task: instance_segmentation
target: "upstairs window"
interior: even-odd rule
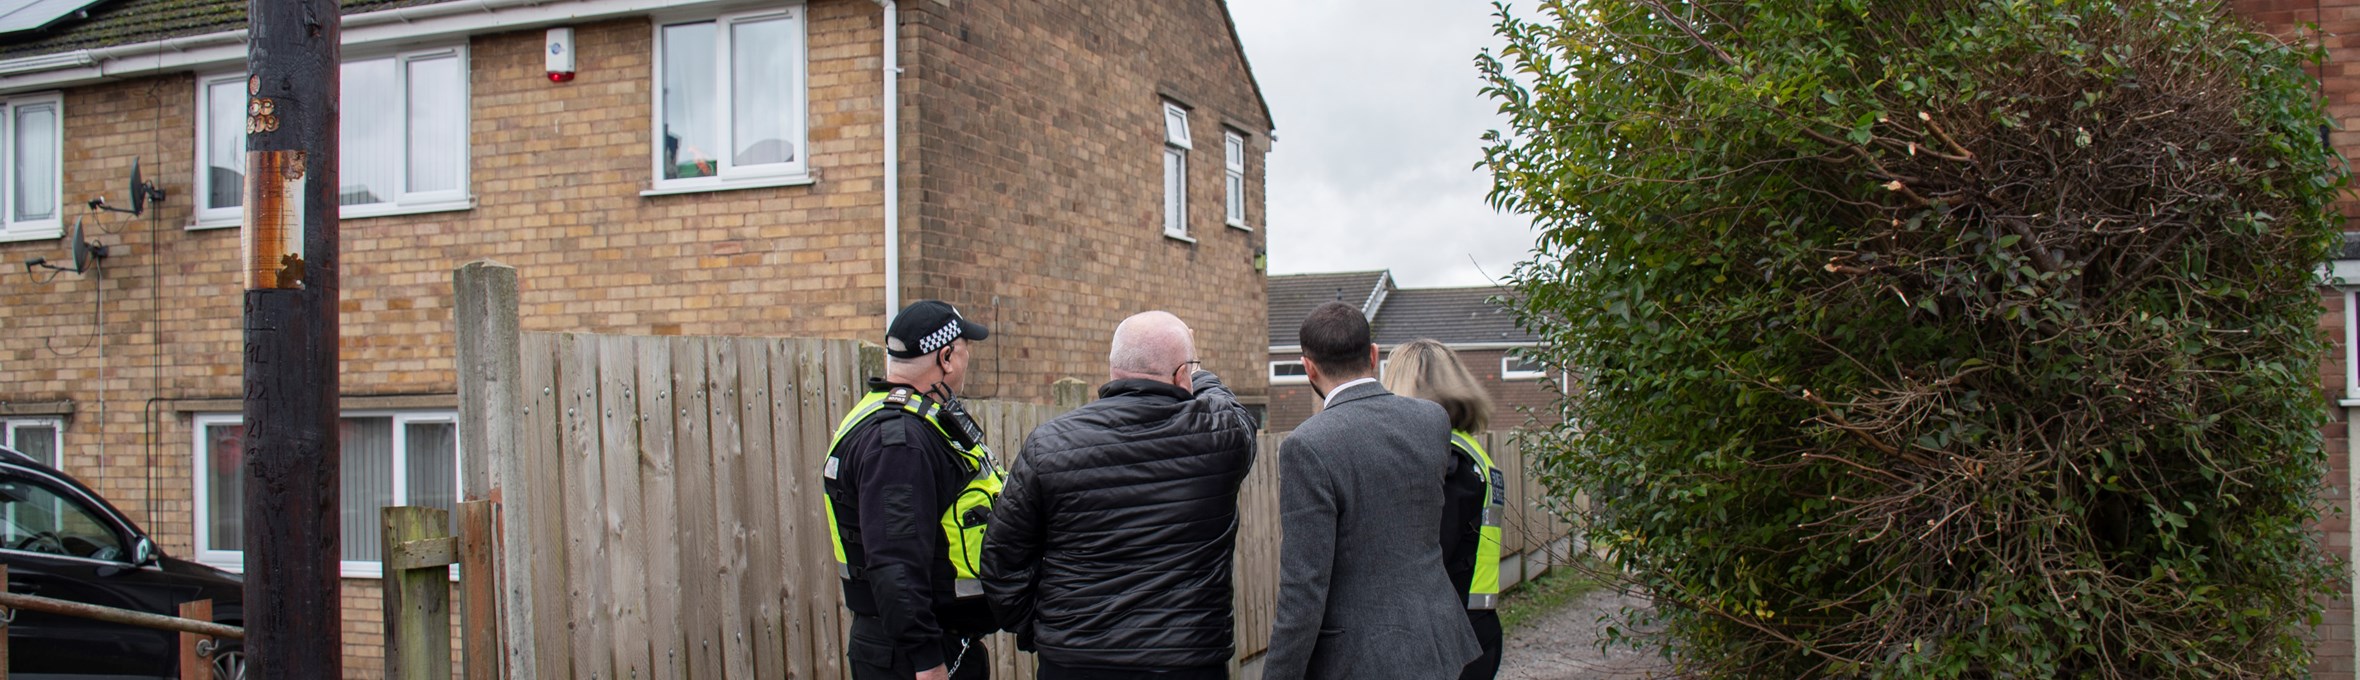
[[[1548,374],[1545,366],[1539,362],[1512,354],[1501,357],[1501,379],[1506,380],[1535,380],[1545,378]]]
[[[1168,236],[1185,240],[1189,239],[1187,227],[1187,157],[1192,145],[1188,127],[1188,110],[1175,103],[1167,101],[1163,105],[1165,130],[1163,152],[1164,195],[1163,210],[1164,233]]]
[[[346,61],[341,67],[338,200],[344,218],[468,208],[468,82],[465,51],[457,47],[442,47]],[[242,209],[248,93],[246,75],[232,72],[198,79],[198,171],[195,186],[198,227],[237,226],[243,218]]]
[[[805,23],[800,8],[726,15],[710,20],[663,24],[657,30],[654,174],[656,190],[695,190],[777,185],[809,180],[806,136]]]
[[[1225,164],[1225,223],[1232,227],[1248,228],[1246,221],[1245,168],[1245,141],[1243,136],[1233,130],[1224,130]]]
[[[1269,381],[1273,384],[1304,384],[1309,382],[1307,372],[1301,360],[1286,360],[1284,361],[1270,361],[1269,366]]]
[[[0,99],[0,241],[16,241],[58,238],[62,233],[59,207],[61,200],[61,97],[53,93]]]

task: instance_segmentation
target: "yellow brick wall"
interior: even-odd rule
[[[518,267],[526,329],[637,334],[746,335],[881,338],[883,310],[879,12],[873,2],[836,0],[810,6],[810,159],[820,181],[806,186],[648,197],[653,24],[643,18],[577,25],[577,80],[557,85],[545,78],[540,29],[469,39],[473,210],[342,221],[342,392],[346,395],[449,395],[454,391],[450,275],[460,264],[489,257]],[[70,221],[88,198],[103,194],[120,206],[133,157],[171,196],[145,219],[104,213],[85,219],[91,238],[116,250],[98,274],[47,277],[0,269],[0,404],[73,400],[63,465],[142,524],[174,556],[194,555],[190,400],[236,400],[241,390],[241,288],[236,275],[237,229],[189,230],[194,165],[194,77],[181,73],[66,89],[63,195]],[[348,677],[381,677],[380,583],[373,579],[346,579],[344,633]],[[0,243],[0,260],[65,259],[58,241]]]

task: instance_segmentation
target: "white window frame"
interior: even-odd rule
[[[1545,366],[1537,370],[1519,369],[1512,368],[1521,362],[1514,353],[1502,354],[1500,365],[1500,376],[1503,381],[1540,380],[1548,377],[1548,372]]]
[[[60,92],[48,92],[0,97],[0,243],[60,238],[63,234],[64,192],[62,165],[66,151],[63,146],[63,130],[67,121]],[[14,131],[17,111],[21,108],[48,104],[56,113],[57,122],[51,142],[56,151],[50,172],[58,192],[52,215],[47,219],[18,221],[15,217],[14,173],[16,165],[13,160],[18,152]]]
[[[13,450],[24,452],[17,444],[18,432],[23,429],[30,429],[36,427],[47,427],[55,431],[56,460],[52,461],[51,466],[61,471],[65,469],[64,463],[65,439],[66,432],[63,418],[55,417],[9,417],[0,419],[0,445],[4,445]]]
[[[435,46],[389,53],[365,53],[345,56],[345,63],[390,59],[395,62],[393,92],[384,95],[383,105],[403,110],[403,160],[391,200],[378,203],[340,206],[340,219],[350,219],[467,210],[474,208],[470,178],[473,156],[471,144],[472,104],[472,76],[467,46],[460,44]],[[460,85],[457,154],[463,161],[459,164],[456,189],[409,192],[407,106],[409,62],[439,57],[455,58]],[[244,82],[248,75],[240,70],[199,75],[195,92],[195,175],[190,191],[194,216],[188,230],[240,227],[244,219],[244,205],[227,208],[214,208],[203,205],[211,190],[208,160],[210,142],[207,132],[212,121],[207,99],[211,85],[227,81]],[[241,152],[245,135],[240,134]]]
[[[192,420],[192,467],[190,472],[193,483],[192,508],[195,554],[200,563],[242,573],[244,569],[244,551],[210,549],[209,483],[203,473],[209,463],[210,452],[206,450],[206,427],[220,424],[243,424],[244,416],[236,413],[209,413],[195,415]],[[446,423],[455,425],[458,421],[455,411],[350,410],[339,413],[339,419],[358,418],[391,418],[392,451],[396,457],[392,464],[393,496],[396,504],[408,502],[408,474],[406,460],[407,425],[423,423]],[[342,560],[340,564],[341,576],[347,578],[383,578],[382,562]],[[466,448],[463,433],[454,442],[453,471],[461,498],[465,498],[464,477]]]
[[[2348,407],[2360,406],[2360,363],[2354,360],[2360,357],[2360,310],[2354,306],[2360,303],[2360,289],[2346,288],[2339,291],[2342,297],[2343,345],[2344,390],[2341,405]]]
[[[1309,384],[1308,375],[1279,375],[1278,368],[1282,365],[1293,365],[1300,366],[1304,365],[1304,361],[1300,359],[1293,360],[1270,360],[1268,367],[1268,379],[1270,384]]]
[[[648,156],[651,187],[640,195],[651,196],[812,184],[816,179],[811,167],[810,129],[811,87],[809,79],[810,46],[809,23],[802,4],[785,7],[714,15],[664,18],[654,22],[651,54]],[[793,161],[744,167],[734,165],[734,148],[727,148],[716,159],[717,172],[711,177],[664,179],[663,118],[664,29],[670,26],[714,22],[718,96],[716,125],[726,135],[735,135],[730,27],[735,23],[783,18],[793,23],[791,34],[797,44],[791,50],[795,99],[790,134],[795,147]],[[725,138],[725,147],[734,147],[734,139]]]
[[[1234,129],[1224,129],[1225,171],[1224,181],[1225,197],[1225,223],[1229,226],[1250,231],[1246,218],[1245,166],[1246,146],[1245,137]]]
[[[1162,143],[1163,199],[1160,212],[1164,235],[1174,239],[1193,242],[1188,232],[1188,153],[1194,147],[1189,128],[1189,110],[1175,102],[1164,100],[1162,104],[1164,134]]]

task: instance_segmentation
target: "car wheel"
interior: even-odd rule
[[[241,644],[229,643],[214,651],[211,660],[215,680],[246,680],[247,660],[243,653]]]

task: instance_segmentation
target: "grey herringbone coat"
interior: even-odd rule
[[[1465,613],[1463,596],[1455,591],[1444,570],[1438,532],[1443,500],[1443,479],[1451,464],[1447,415],[1434,403],[1394,395],[1372,382],[1343,389],[1333,404],[1298,427],[1281,445],[1281,585],[1264,677],[1268,680],[1319,679],[1445,680],[1458,677],[1464,665],[1481,652]]]

